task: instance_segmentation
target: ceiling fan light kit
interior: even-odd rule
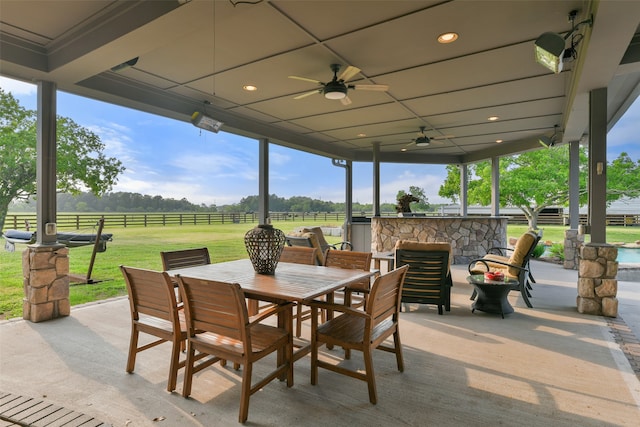
[[[426,136],[422,136],[417,138],[416,137],[415,144],[416,146],[421,147],[425,147],[430,145],[430,138]]]
[[[330,68],[334,75],[332,79],[326,83],[316,80],[303,77],[293,76],[288,76],[289,78],[319,84],[321,88],[295,96],[294,99],[298,100],[317,93],[322,93],[326,99],[335,100],[340,100],[343,105],[347,105],[351,104],[351,100],[347,97],[349,89],[354,90],[386,91],[390,88],[386,85],[371,84],[355,85],[345,83],[361,71],[359,68],[352,66],[346,66],[340,76],[337,74],[341,67],[341,64],[331,64]]]

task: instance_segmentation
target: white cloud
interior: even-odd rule
[[[3,77],[0,77],[0,86],[5,92],[9,92],[15,96],[37,95],[37,87],[35,84],[27,83],[17,80],[7,78]]]

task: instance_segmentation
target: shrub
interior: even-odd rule
[[[551,256],[559,259],[563,262],[565,258],[564,253],[564,245],[559,243],[553,243],[549,249],[549,254],[550,252]]]

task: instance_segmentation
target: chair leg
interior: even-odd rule
[[[437,305],[438,309],[438,313],[439,315],[443,315],[443,305],[441,304],[439,304]]]
[[[175,337],[172,343],[172,352],[170,364],[168,384],[167,385],[167,392],[172,392],[176,389],[177,375],[178,371],[180,362],[179,361],[181,350],[181,344],[185,341]]]
[[[318,318],[318,313],[317,308],[312,308],[312,318],[311,341],[311,377],[310,381],[312,385],[316,385],[318,377],[318,349],[317,334],[316,330],[318,325],[317,316]]]
[[[526,282],[521,285],[520,286],[520,291],[524,301],[527,306],[527,307],[532,308],[532,305],[530,301],[529,300],[528,292],[526,288]]]
[[[475,299],[477,296],[477,290],[474,288],[473,292],[470,298],[470,300],[475,300]]]
[[[368,386],[369,397],[372,404],[377,404],[377,395],[375,379],[375,375],[373,367],[372,354],[372,349],[369,345],[363,349],[363,354],[365,366],[365,373]]]
[[[301,336],[302,322],[302,306],[299,302],[296,306],[296,331],[295,333],[296,337],[300,338]]]
[[[239,414],[239,423],[245,423],[248,417],[249,401],[251,393],[251,385],[252,367],[252,363],[245,363],[243,374],[242,383],[242,388],[240,405]]]
[[[129,351],[126,368],[126,373],[131,373],[134,371],[137,352],[138,336],[139,332],[135,325],[132,325],[132,329],[131,333]]]
[[[402,372],[404,371],[404,367],[402,349],[400,338],[400,336],[398,328],[396,328],[396,330],[393,335],[395,350],[397,365],[399,371]]]
[[[183,386],[183,390],[182,394],[184,398],[189,397],[191,390],[193,373],[194,369],[194,362],[195,350],[190,342],[188,342],[187,349],[187,356],[185,364],[185,369]]]

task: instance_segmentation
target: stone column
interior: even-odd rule
[[[584,244],[584,235],[579,233],[577,229],[569,229],[565,231],[564,248],[564,252],[565,258],[563,266],[566,269],[570,269],[577,270],[578,268],[580,256],[580,249]]]
[[[69,286],[69,269],[68,248],[62,245],[30,245],[23,253],[23,278],[24,288],[23,309],[23,319],[33,322],[40,322],[70,315]]]
[[[577,304],[578,312],[585,314],[602,315],[609,317],[617,317],[618,312],[617,287],[617,272],[618,268],[617,255],[618,250],[615,246],[601,243],[588,243],[580,248],[580,259],[578,271],[578,289]]]

